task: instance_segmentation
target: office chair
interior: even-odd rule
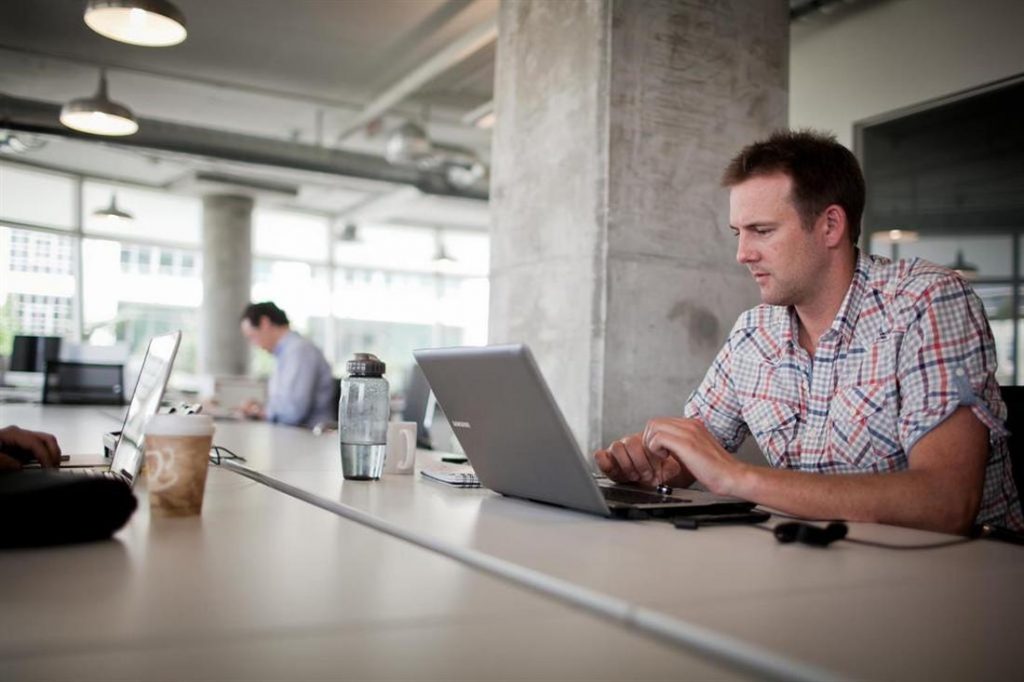
[[[123,364],[104,364],[54,361],[47,361],[43,387],[43,404],[87,404],[124,405]]]
[[[1024,386],[1002,386],[1001,391],[1002,398],[1007,408],[1007,414],[1006,425],[1011,434],[1007,441],[1014,481],[1018,492],[1019,497],[1024,489]],[[1024,500],[1020,500],[1023,507]]]

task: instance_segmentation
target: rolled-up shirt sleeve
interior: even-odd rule
[[[749,429],[742,417],[742,406],[735,393],[731,378],[731,366],[733,355],[731,346],[732,334],[729,339],[716,356],[700,385],[690,396],[683,411],[685,417],[699,419],[727,451],[735,452],[747,437]]]
[[[960,277],[949,275],[931,283],[903,314],[906,324],[897,364],[900,390],[899,435],[903,451],[909,453],[917,441],[962,406],[968,407],[989,430],[991,440],[1007,436],[1002,418],[998,384],[995,378],[996,354],[994,342],[980,299]]]

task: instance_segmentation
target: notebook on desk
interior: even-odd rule
[[[499,493],[606,516],[641,517],[680,514],[728,513],[753,509],[753,503],[686,488],[668,496],[638,488],[597,482],[528,348],[524,345],[504,346],[418,350],[413,353],[451,424],[482,485]]]

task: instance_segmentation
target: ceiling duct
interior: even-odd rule
[[[487,168],[471,150],[453,146],[433,143],[422,126],[411,122],[405,122],[390,134],[386,144],[385,157],[392,165],[416,167],[423,170],[441,170],[451,185],[461,188],[469,188],[487,176]]]
[[[486,200],[489,192],[483,186],[461,187],[454,185],[444,172],[391,164],[377,156],[192,126],[151,119],[139,119],[140,129],[135,135],[119,138],[106,138],[105,143],[130,147],[154,149],[210,158],[324,173],[412,186],[423,193]],[[17,131],[25,131],[95,141],[96,137],[75,133],[58,122],[60,105],[0,95],[0,126]]]

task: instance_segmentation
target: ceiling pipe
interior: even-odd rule
[[[104,139],[107,144],[160,150],[239,162],[273,166],[409,185],[426,194],[488,200],[488,191],[481,187],[456,187],[440,172],[392,165],[378,156],[179,124],[152,119],[139,118],[140,131],[128,138]],[[96,142],[95,136],[75,133],[59,123],[60,105],[0,95],[0,128],[46,134]]]

